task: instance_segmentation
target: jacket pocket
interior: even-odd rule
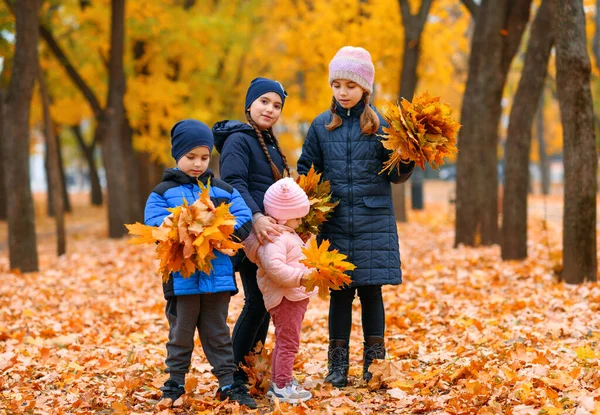
[[[370,208],[391,208],[392,204],[392,200],[391,196],[387,195],[381,195],[379,196],[367,196],[363,197],[363,201],[366,206]]]

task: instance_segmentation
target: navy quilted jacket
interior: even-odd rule
[[[400,284],[402,279],[399,244],[391,192],[391,183],[400,183],[409,179],[414,167],[414,163],[401,165],[400,171],[379,174],[389,153],[382,145],[381,138],[376,135],[363,135],[360,129],[360,116],[365,106],[362,102],[349,110],[345,109],[338,104],[337,111],[343,121],[342,125],[333,131],[327,130],[325,126],[331,121],[332,116],[329,111],[322,113],[314,120],[309,129],[298,164],[298,174],[305,174],[313,163],[316,170],[323,173],[322,179],[330,180],[333,198],[340,201],[331,219],[324,223],[320,237],[327,239],[331,242],[332,247],[347,255],[349,260],[357,267],[351,274],[353,280],[352,287],[370,285]],[[387,126],[385,120],[378,114],[382,126]],[[376,134],[383,134],[381,128]]]
[[[177,169],[167,169],[163,175],[162,182],[156,186],[146,202],[145,213],[145,225],[159,226],[170,213],[166,208],[173,208],[182,205],[184,199],[190,204],[197,200],[200,190],[196,179],[185,174]],[[168,282],[162,286],[165,297],[184,295],[201,294],[230,291],[236,294],[237,290],[232,262],[230,257],[215,250],[216,258],[211,261],[212,269],[210,274],[198,271],[188,278],[183,278],[180,273],[172,273]],[[215,206],[225,203],[231,203],[230,211],[235,217],[234,235],[241,240],[246,239],[251,229],[251,214],[239,193],[229,185],[221,180],[215,178],[209,169],[199,179],[205,186],[209,179],[211,184],[210,196]]]
[[[275,181],[270,165],[260,145],[255,131],[247,124],[236,121],[226,121],[217,122],[213,127],[213,132],[215,139],[215,147],[220,154],[220,160],[219,165],[221,178],[240,192],[246,203],[251,210],[252,214],[259,212],[264,213],[263,197],[266,191]],[[272,160],[282,174],[284,168],[282,159],[274,144],[270,139],[269,135],[265,132],[263,136]]]

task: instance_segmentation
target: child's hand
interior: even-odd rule
[[[253,225],[253,230],[256,235],[259,242],[262,245],[267,242],[273,242],[275,237],[280,236],[282,232],[286,231],[288,228],[282,225],[277,224],[277,222],[272,218],[268,216],[261,216]]]

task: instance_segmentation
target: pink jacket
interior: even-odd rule
[[[276,238],[274,242],[260,245],[253,231],[243,243],[245,253],[250,260],[258,265],[257,282],[262,293],[266,309],[270,310],[279,305],[284,297],[291,301],[299,301],[311,297],[316,294],[316,290],[307,293],[305,288],[300,286],[300,279],[309,272],[307,267],[298,261],[305,257],[301,250],[304,246],[302,239],[295,233],[286,232]]]

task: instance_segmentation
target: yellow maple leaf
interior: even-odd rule
[[[351,283],[351,278],[344,272],[353,270],[356,268],[353,264],[344,260],[348,257],[337,250],[329,250],[330,242],[324,239],[319,247],[316,240],[315,237],[309,241],[307,246],[301,250],[306,257],[299,262],[314,270],[305,278],[304,286],[307,291],[312,291],[316,286],[320,297],[325,299],[329,293],[329,289],[338,290]]]

